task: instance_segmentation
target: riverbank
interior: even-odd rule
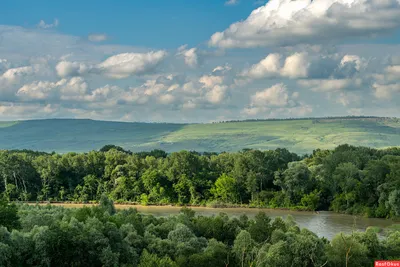
[[[285,209],[249,208],[238,207],[234,208],[218,208],[195,206],[187,206],[194,210],[198,216],[217,216],[221,213],[225,213],[229,217],[234,217],[238,218],[244,214],[249,218],[253,218],[261,211],[266,213],[266,215],[272,219],[279,217],[285,218],[290,214],[300,227],[309,229],[317,234],[318,236],[330,239],[338,232],[350,233],[354,231],[364,231],[369,227],[376,227],[383,231],[391,227],[397,223],[393,220],[373,218],[367,218],[360,216],[341,214],[328,211],[320,211],[319,213],[303,211],[296,211]],[[145,215],[152,215],[156,217],[167,217],[179,214],[182,206],[172,205],[135,205],[131,204],[115,204],[116,209],[120,210],[124,209],[135,208],[139,212]],[[33,205],[46,206],[50,204],[52,206],[61,206],[67,208],[76,208],[89,207],[98,205],[97,203],[49,202],[23,202],[29,205]]]
[[[194,209],[228,209],[239,209],[260,210],[283,211],[302,212],[313,214],[318,214],[320,211],[295,210],[286,208],[271,208],[257,207],[246,205],[221,205],[217,206],[197,205],[189,205],[167,204],[152,204],[144,205],[139,203],[129,202],[119,202],[113,204],[118,209],[123,209],[139,207],[146,208],[146,207],[157,208],[176,208],[180,209],[184,207]],[[47,205],[49,204],[55,206],[74,207],[78,208],[86,206],[90,206],[99,205],[98,201],[82,202],[73,202],[75,201],[67,202],[61,202],[53,201],[55,202],[43,201],[28,201],[26,202],[14,202],[16,203],[34,205]]]
[[[114,203],[115,209],[124,209],[135,208],[141,211],[149,209],[172,209],[178,211],[184,207],[193,209],[194,211],[199,210],[201,211],[206,210],[225,212],[232,211],[239,211],[245,213],[248,211],[252,213],[262,211],[268,213],[270,212],[275,213],[280,213],[285,215],[290,214],[319,214],[326,213],[360,218],[371,219],[384,220],[395,223],[400,223],[400,218],[382,218],[368,217],[362,214],[354,214],[342,213],[325,210],[314,211],[286,208],[275,208],[251,206],[246,204],[228,204],[216,206],[208,205],[194,205],[190,204],[186,205],[172,204],[151,204],[145,205],[133,202],[118,202]],[[79,208],[99,205],[98,201],[81,202],[75,201],[29,201],[23,202],[19,201],[14,203],[33,205],[39,204],[38,205],[44,206],[49,204],[53,206],[60,206],[68,208]]]
[[[241,209],[258,210],[285,211],[298,212],[302,212],[313,214],[317,214],[322,211],[313,211],[304,209],[292,208],[283,208],[281,207],[275,208],[256,206],[254,206],[247,204],[212,203],[208,205],[197,205],[189,204],[185,205],[173,204],[150,204],[144,205],[140,203],[134,202],[115,202],[114,204],[116,208],[145,207],[168,207],[181,208],[185,207],[193,209],[199,208],[204,209]],[[24,201],[17,201],[14,203],[22,203],[32,205],[38,204],[41,205],[46,205],[48,204],[56,206],[73,207],[80,207],[96,205],[100,203],[97,201],[82,202],[76,201]],[[324,212],[329,212],[328,210]]]
[[[271,208],[271,207],[258,206],[247,204],[241,204],[219,203],[212,202],[205,205],[195,205],[191,204],[181,205],[172,203],[166,204],[153,203],[144,205],[144,204],[137,202],[117,202],[119,201],[113,203],[117,209],[125,209],[137,207],[174,207],[179,209],[185,207],[193,209],[199,208],[204,209],[243,209],[269,211],[274,211],[295,212],[313,214],[318,214],[322,212],[326,212],[345,215],[363,217],[363,218],[388,220],[396,222],[400,222],[400,218],[389,218],[369,217],[365,214],[356,214],[341,212],[336,212],[328,210],[319,210],[315,211],[311,210],[303,209],[300,207],[292,207],[288,208],[282,207]],[[44,205],[49,204],[57,206],[72,207],[77,207],[77,208],[85,206],[97,205],[100,202],[96,201],[83,202],[75,201],[28,201],[24,202],[18,201],[17,203],[37,204]]]

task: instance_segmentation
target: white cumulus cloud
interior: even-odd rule
[[[200,77],[199,82],[203,84],[205,86],[203,87],[211,88],[215,86],[215,85],[219,85],[223,83],[223,77],[219,76],[207,75]]]
[[[179,56],[183,56],[184,60],[186,65],[191,67],[194,68],[198,66],[199,64],[199,57],[197,48],[193,48],[187,49],[187,45],[184,45],[180,47],[179,46],[177,55]]]
[[[164,104],[166,105],[171,104],[174,102],[175,98],[173,95],[169,94],[164,94],[166,95],[160,95],[158,99],[159,103]]]
[[[286,86],[282,83],[273,86],[264,90],[257,92],[251,97],[251,106],[259,107],[263,107],[276,106],[280,107],[288,105],[289,96],[287,90]]]
[[[276,77],[299,78],[304,78],[308,76],[308,71],[311,64],[307,54],[305,53],[295,53],[289,56],[283,61],[282,55],[275,53],[269,55],[258,63],[253,65],[248,69],[242,72],[241,76],[248,77],[254,79],[258,79],[268,77]]]
[[[353,38],[363,36],[370,36],[374,34],[380,34],[398,28],[400,24],[400,5],[398,0],[295,0],[272,0],[253,11],[247,19],[233,24],[225,31],[215,33],[209,41],[209,45],[225,48],[232,48],[239,47],[244,48],[277,45],[290,45],[306,43],[311,44],[322,42],[340,40],[344,38]]]
[[[285,77],[294,78],[302,78],[307,77],[308,73],[308,68],[310,67],[310,63],[307,57],[307,54],[303,53],[296,53],[286,58],[285,63],[281,71],[281,75]]]
[[[56,66],[56,71],[59,76],[64,78],[65,77],[82,75],[90,69],[91,68],[84,63],[78,62],[60,61]]]
[[[40,28],[41,28],[45,29],[58,27],[59,23],[59,20],[57,19],[55,19],[53,23],[46,24],[44,20],[41,20],[37,26]]]
[[[282,66],[282,57],[280,54],[274,53],[275,54],[270,54],[265,58],[258,63],[253,65],[250,69],[246,70],[241,74],[245,76],[255,79],[257,79],[272,76],[279,76]]]
[[[299,80],[297,81],[298,85],[316,92],[331,92],[338,91],[355,89],[360,88],[362,84],[362,80],[360,79],[314,79],[310,80]]]
[[[214,85],[206,94],[206,98],[209,102],[213,104],[217,104],[221,103],[224,99],[225,98],[228,87],[223,85]]]
[[[62,80],[58,82],[40,81],[35,81],[29,84],[27,84],[23,86],[17,91],[16,95],[22,99],[25,100],[44,100],[49,99],[50,96],[55,93],[55,90],[60,86],[66,83]]]
[[[373,85],[374,90],[374,94],[376,98],[386,100],[390,99],[393,95],[394,94],[400,94],[400,83],[388,84],[387,85],[375,83]]]
[[[124,53],[115,55],[110,57],[101,63],[96,66],[96,70],[111,78],[115,78],[119,79],[128,77],[132,75],[137,75],[152,71],[156,67],[165,59],[167,55],[167,51],[152,51],[154,52],[142,53]]]
[[[301,79],[299,78],[318,79],[325,79],[329,78],[334,79],[343,79],[352,77],[366,68],[368,63],[365,59],[354,55],[348,55],[340,56],[336,54],[326,55],[318,53],[316,54],[311,54],[307,52],[297,52],[285,57],[277,53],[270,54],[259,62],[241,72],[238,77],[244,79],[280,78]]]
[[[231,70],[232,70],[232,67],[228,64],[223,65],[225,66],[218,66],[213,69],[212,73],[216,75],[220,75],[225,74]]]

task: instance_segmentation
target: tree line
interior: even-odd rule
[[[97,201],[104,195],[116,202],[126,202],[150,204],[208,205],[212,206],[241,205],[253,207],[284,208],[304,210],[329,210],[385,218],[400,216],[400,148],[376,149],[346,145],[342,145],[333,150],[316,150],[310,155],[300,156],[285,149],[279,149],[263,151],[248,149],[233,153],[200,153],[192,151],[182,151],[169,154],[160,150],[154,150],[150,152],[133,153],[117,146],[109,145],[99,150],[86,153],[72,153],[62,154],[28,151],[0,151],[0,190],[9,201],[78,201],[82,202]]]
[[[284,220],[278,217],[273,220],[261,212],[251,220],[245,215],[229,218],[224,212],[216,216],[198,216],[192,209],[182,208],[179,215],[166,217],[139,214],[135,208],[117,211],[111,201],[103,194],[98,206],[86,207],[78,209],[58,207],[8,203],[6,199],[0,200],[0,266],[8,267],[21,266],[58,266],[147,267],[213,266],[238,267],[324,266],[329,267],[354,266],[372,266],[375,260],[392,260],[399,259],[400,251],[400,230],[395,228],[387,230],[383,238],[379,238],[373,228],[369,228],[364,232],[354,232],[350,234],[339,234],[330,241],[319,237],[307,229],[300,229],[290,215]]]
[[[375,119],[379,121],[390,120],[398,121],[398,118],[394,117],[389,117],[367,116],[358,116],[351,115],[347,116],[337,116],[315,117],[305,117],[297,118],[299,117],[289,118],[273,118],[255,119],[235,120],[221,121],[217,122],[213,122],[213,124],[222,123],[243,122],[256,122],[275,121],[286,121],[307,120],[312,120],[316,122],[327,120],[356,120],[371,119]]]

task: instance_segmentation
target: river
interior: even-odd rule
[[[272,218],[280,216],[284,218],[289,214],[293,216],[297,224],[302,228],[306,228],[314,232],[320,237],[325,237],[328,239],[332,239],[338,232],[350,233],[353,231],[365,231],[368,226],[376,226],[382,228],[386,228],[396,223],[395,221],[389,220],[373,218],[367,218],[359,216],[355,216],[324,211],[317,213],[311,212],[280,210],[244,208],[219,208],[191,207],[197,213],[195,214],[207,216],[217,215],[222,212],[226,213],[229,217],[238,217],[243,214],[245,214],[250,218],[254,217],[258,212],[262,211]],[[164,216],[175,215],[179,213],[181,207],[171,206],[151,206],[129,205],[118,205],[117,203],[116,208],[119,209],[135,208],[140,212],[144,214],[150,214],[156,216]],[[68,203],[58,204],[54,203],[51,205],[59,205],[70,208],[76,208],[84,206],[84,204],[66,204]]]

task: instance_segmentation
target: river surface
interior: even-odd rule
[[[368,218],[357,216],[335,213],[326,211],[322,211],[318,213],[311,212],[280,210],[245,208],[217,208],[195,207],[191,207],[196,213],[196,215],[210,216],[217,215],[222,212],[227,214],[230,217],[238,217],[244,214],[251,218],[261,211],[265,212],[269,217],[274,218],[279,216],[285,218],[288,214],[292,215],[300,228],[306,228],[314,232],[320,237],[325,237],[328,239],[332,239],[339,232],[350,233],[353,231],[365,231],[368,226],[376,226],[381,228],[385,228],[397,223],[399,223],[392,220],[379,219],[375,218]],[[119,209],[136,208],[139,212],[156,216],[162,216],[177,215],[182,207],[170,206],[151,206],[129,205],[118,205],[117,203],[116,208]],[[53,203],[50,205],[59,205],[70,208],[76,208],[84,206],[86,204],[59,204]]]

